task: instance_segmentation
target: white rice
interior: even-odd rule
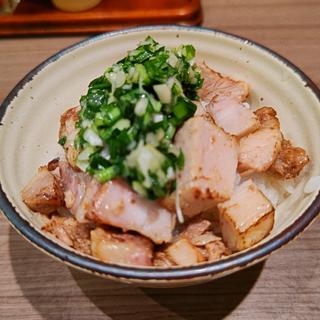
[[[296,179],[284,180],[270,176],[266,174],[260,174],[255,174],[250,177],[258,187],[265,195],[270,201],[275,208],[286,198],[293,193],[295,187],[297,183]]]

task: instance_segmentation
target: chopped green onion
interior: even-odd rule
[[[191,117],[195,113],[196,109],[196,105],[190,101],[185,99],[185,98],[181,96],[179,97],[178,98],[176,103],[173,107],[173,113],[178,123],[179,124],[180,124],[187,119]]]
[[[135,114],[138,116],[143,116],[145,114],[148,104],[148,98],[147,100],[146,96],[142,96],[136,104],[134,110]]]
[[[137,181],[133,181],[132,184],[133,190],[137,192],[139,194],[144,197],[147,197],[147,192],[145,188],[143,187],[141,183]]]
[[[77,158],[77,160],[82,161],[88,161],[90,157],[91,154],[95,152],[95,148],[91,146],[87,146],[82,152],[80,152]]]
[[[194,114],[197,106],[190,100],[197,99],[197,91],[201,86],[203,81],[199,71],[193,63],[195,51],[192,45],[184,45],[173,49],[161,46],[151,37],[147,37],[137,48],[129,52],[127,56],[106,69],[102,75],[90,82],[87,94],[81,97],[79,118],[77,135],[74,141],[74,145],[78,150],[77,165],[80,170],[85,171],[94,176],[99,182],[103,183],[118,177],[126,180],[138,194],[154,200],[175,191],[177,172],[184,167],[184,155],[173,143],[174,135],[181,125]],[[59,141],[62,145],[66,143],[66,137],[62,137]]]
[[[112,128],[113,128],[113,130],[117,129],[121,131],[125,129],[131,128],[130,127],[130,120],[126,119],[121,119],[119,120],[114,124]]]
[[[86,141],[93,146],[103,146],[103,142],[99,136],[91,129],[89,128],[84,132],[84,136],[83,136]]]
[[[61,146],[64,146],[67,140],[67,138],[68,137],[64,136],[60,138],[58,142]]]
[[[165,104],[169,104],[171,101],[171,91],[168,85],[166,84],[157,84],[159,85],[154,85],[153,88],[157,95],[160,101]]]
[[[118,166],[113,165],[113,166],[108,167],[95,172],[95,177],[100,183],[104,183],[111,180],[117,176],[120,172],[120,170]]]

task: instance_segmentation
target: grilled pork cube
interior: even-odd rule
[[[74,146],[74,142],[76,137],[79,130],[76,126],[76,124],[79,120],[79,116],[80,106],[69,109],[61,115],[60,122],[59,139],[63,145],[65,152],[66,158],[69,163],[73,168],[77,168],[76,164],[76,160],[79,152]]]
[[[186,239],[182,239],[175,242],[169,246],[166,250],[166,254],[168,255],[169,259],[173,261],[176,265],[180,266],[184,266],[193,265],[200,262],[204,261],[205,259],[201,253],[201,251],[199,250],[194,246]]]
[[[263,172],[269,169],[279,154],[281,148],[281,144],[283,139],[278,118],[276,116],[276,112],[271,108],[264,107],[255,112],[260,122],[261,128],[250,134],[241,138],[240,143],[239,164],[238,168],[242,176],[255,172]]]
[[[90,233],[90,229],[93,227],[89,224],[82,224],[78,222],[72,217],[62,217],[56,216],[51,219],[49,223],[45,225],[42,229],[47,232],[52,234],[61,241],[67,245],[83,253],[87,254],[91,254]]]
[[[291,142],[287,140],[283,140],[282,142],[280,151],[277,156],[270,169],[271,171],[284,178],[287,179],[293,178],[298,176],[302,170],[309,162],[309,158],[306,152],[303,148],[297,147],[292,146]]]
[[[179,195],[180,206],[184,215],[191,217],[213,207],[218,203],[229,199],[232,193],[236,177],[236,172],[238,160],[238,145],[235,139],[214,124],[211,118],[198,116],[189,119],[178,131],[175,138],[175,144],[177,148],[181,148],[184,154],[185,160],[184,167],[179,174],[177,188]],[[173,193],[162,200],[162,204],[171,211],[175,211],[176,195]]]
[[[197,65],[200,69],[202,77],[204,81],[202,88],[198,92],[201,100],[207,103],[211,102],[214,97],[217,101],[226,98],[233,98],[240,102],[246,100],[249,94],[249,88],[246,83],[241,81],[237,81],[225,76],[223,76],[210,68],[203,62],[203,63]]]
[[[64,205],[64,195],[58,179],[55,175],[48,170],[47,167],[44,166],[39,168],[38,173],[32,179],[23,189],[21,192],[22,200],[31,210],[45,214],[49,214],[55,212],[56,210]]]
[[[148,239],[139,235],[135,235],[123,233],[117,233],[105,230],[101,228],[97,228],[91,231],[91,248],[93,256],[104,262],[110,263],[114,263],[138,266],[152,266],[153,250],[153,243]]]
[[[218,208],[220,213],[220,221],[223,240],[233,252],[243,250],[252,246],[267,236],[273,228],[274,220],[274,209],[271,203],[251,180],[247,180],[236,188],[230,200],[223,203],[218,204]]]
[[[143,198],[131,189],[128,184],[121,180],[114,180],[107,183],[103,184],[93,198],[90,214],[93,219],[101,223],[110,225],[121,228],[124,230],[130,230],[135,231],[151,239],[158,244],[165,242],[170,242],[172,238],[172,234],[175,224],[175,215],[165,209],[155,202]]]
[[[226,98],[226,99],[215,101],[215,99],[209,103],[206,107],[207,111],[213,118],[215,123],[227,133],[240,137],[248,134],[256,130],[260,127],[260,123],[257,116],[247,107],[236,99],[234,98]]]

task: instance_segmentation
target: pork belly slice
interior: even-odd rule
[[[256,130],[260,127],[260,123],[257,116],[247,107],[236,99],[234,98],[228,98],[216,101],[215,98],[206,106],[207,111],[212,117],[215,123],[227,133],[240,137],[248,134]]]
[[[84,205],[82,202],[87,200],[89,198],[84,198],[87,193],[88,196],[88,188],[90,188],[92,179],[87,173],[76,171],[65,161],[59,161],[59,168],[61,179],[61,183],[63,187],[66,208],[70,210],[74,217],[80,222],[86,222],[86,213],[83,209]],[[90,197],[94,195],[90,193]]]
[[[250,134],[241,138],[240,141],[239,164],[238,169],[242,176],[255,172],[263,172],[268,170],[276,159],[281,148],[281,144],[283,139],[278,118],[276,116],[276,112],[271,108],[262,108],[255,112],[260,122],[261,128]]]
[[[238,145],[236,140],[214,124],[210,117],[198,116],[189,119],[178,131],[175,138],[175,144],[177,148],[181,148],[184,154],[185,161],[183,170],[179,173],[177,187],[179,198],[180,206],[184,215],[191,217],[213,207],[218,203],[229,199],[232,193],[236,177],[236,172],[238,160]],[[176,195],[174,193],[161,200],[161,203],[171,211],[175,211]]]
[[[172,238],[172,231],[175,225],[175,215],[168,211],[157,203],[143,198],[131,189],[128,184],[121,180],[114,180],[102,185],[93,198],[90,214],[91,218],[101,223],[110,225],[121,228],[124,230],[130,230],[135,231],[151,239],[158,244],[165,242],[170,242]]]
[[[91,231],[91,247],[92,255],[103,262],[139,266],[152,266],[153,250],[153,245],[151,241],[143,236],[124,233],[118,233],[105,230],[101,228],[97,228]]]
[[[284,179],[288,179],[297,177],[305,166],[309,163],[309,158],[306,152],[303,148],[297,147],[292,146],[291,142],[287,140],[283,140],[282,142],[280,151],[277,156],[270,169],[271,172],[275,173]]]
[[[165,252],[170,260],[173,261],[175,265],[182,266],[187,266],[196,264],[205,260],[200,250],[194,246],[186,239],[181,239],[168,246]]]
[[[273,228],[274,220],[274,209],[271,203],[251,180],[247,180],[236,188],[230,200],[217,205],[220,213],[220,218],[221,230],[224,242],[227,244],[228,248],[234,252],[243,250],[252,246],[267,236]]]
[[[24,188],[21,192],[22,199],[25,204],[33,211],[39,212],[45,214],[50,214],[56,211],[60,207],[64,206],[64,195],[58,179],[52,172],[50,172],[46,166],[44,166],[39,168],[38,172]]]
[[[77,135],[79,130],[76,126],[76,124],[79,120],[79,114],[80,108],[78,105],[77,107],[71,108],[64,112],[61,116],[60,121],[59,140],[65,140],[63,146],[65,153],[66,158],[69,163],[73,168],[77,168],[76,164],[76,160],[79,152],[74,146],[75,139]]]
[[[198,64],[202,77],[204,81],[202,88],[198,92],[201,100],[207,103],[211,102],[214,97],[215,97],[217,101],[226,98],[233,98],[237,101],[245,101],[249,94],[249,87],[247,83],[241,81],[237,81],[225,76],[223,76],[219,73],[215,71],[210,68],[203,62],[203,63]]]
[[[65,162],[60,161],[60,167],[61,177],[64,190],[66,205],[70,211],[76,218],[79,222],[94,221],[127,230],[135,231],[150,238],[156,243],[169,242],[172,237],[172,231],[175,225],[175,215],[159,205],[158,203],[143,198],[133,191],[128,184],[121,180],[114,180],[101,185],[93,178],[86,173],[78,172],[73,169]]]
[[[89,224],[82,224],[78,222],[72,217],[64,217],[55,216],[41,229],[53,235],[58,239],[67,245],[83,253],[87,254],[91,254],[90,231],[93,226]]]

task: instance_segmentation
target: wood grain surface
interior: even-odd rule
[[[222,279],[206,284],[182,289],[142,289],[106,281],[69,268],[53,260],[34,248],[12,230],[4,219],[0,216],[0,320],[36,320],[40,319],[51,320],[92,320],[109,319],[118,320],[161,319],[212,320],[216,319],[267,320],[297,319],[312,320],[320,319],[320,222],[316,221],[302,236],[270,257],[266,262]],[[320,86],[320,1],[266,0],[207,0],[203,2],[204,12],[204,25],[230,32],[258,41],[285,56],[303,70]],[[8,94],[10,90],[23,75],[40,62],[56,51],[81,39],[77,37],[55,37],[39,38],[17,38],[0,40],[0,102]]]

